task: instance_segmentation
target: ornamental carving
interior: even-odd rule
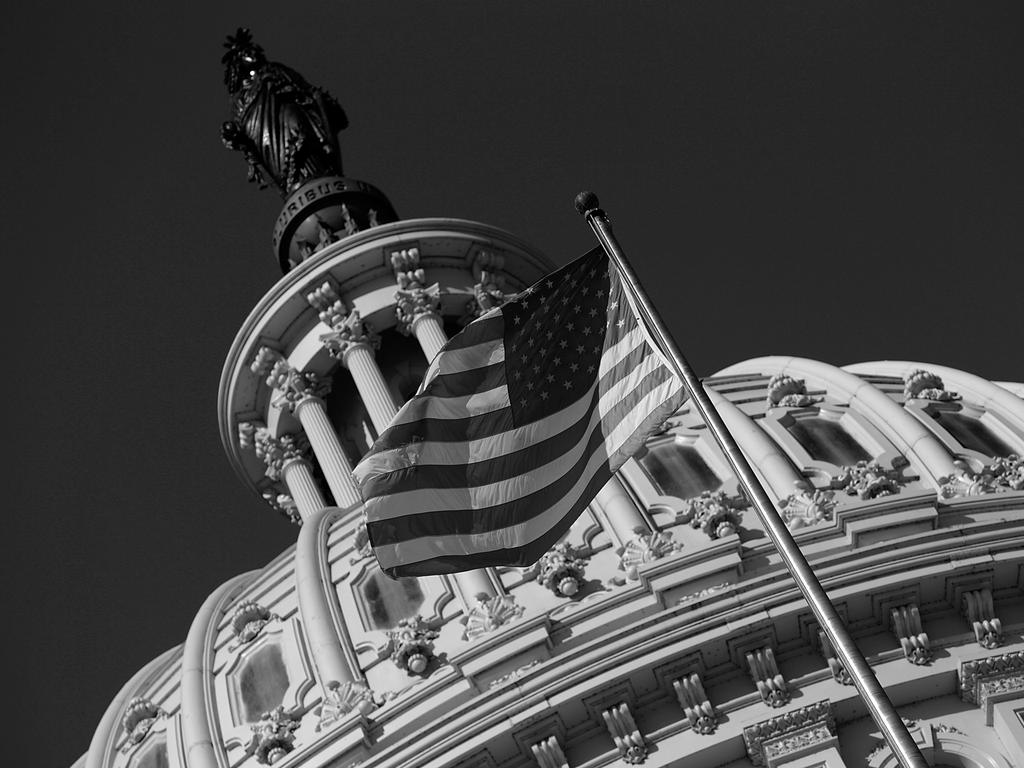
[[[538,582],[560,597],[571,597],[577,594],[584,583],[584,573],[588,559],[568,542],[563,542],[553,547],[540,557],[534,565],[524,570],[526,576],[535,576]]]
[[[901,485],[907,483],[902,477],[902,468],[887,469],[877,462],[862,460],[853,465],[842,466],[838,474],[832,477],[830,484],[833,489],[844,490],[846,494],[865,500],[897,494]]]
[[[401,332],[407,335],[412,334],[412,327],[419,318],[428,314],[439,314],[440,304],[440,286],[436,283],[427,287],[425,272],[420,266],[420,254],[417,247],[391,252],[391,263],[396,276],[398,287],[395,296],[398,327]]]
[[[534,659],[526,664],[490,682],[488,687],[492,689],[519,679],[523,677],[531,669],[541,663],[539,659]]]
[[[517,605],[514,596],[508,595],[489,596],[485,593],[481,593],[476,596],[476,604],[467,612],[464,635],[464,639],[472,641],[522,616],[525,610],[524,606]]]
[[[815,398],[807,394],[804,380],[798,380],[785,374],[780,373],[772,376],[768,383],[766,403],[767,407],[782,407],[787,408],[804,407],[819,402],[820,398]]]
[[[473,287],[474,299],[468,302],[466,308],[467,314],[466,318],[467,322],[484,314],[494,308],[502,305],[515,294],[505,292],[505,281],[500,272],[504,265],[504,257],[488,252],[482,251],[474,258],[472,270],[477,281]]]
[[[834,741],[835,735],[827,725],[823,723],[812,725],[788,735],[764,743],[764,755],[766,763],[770,765],[781,758],[790,756],[812,747],[818,747],[826,745]]]
[[[254,600],[245,600],[237,605],[232,615],[231,626],[233,634],[237,642],[235,647],[252,642],[257,638],[269,622],[280,618]]]
[[[144,697],[135,697],[130,700],[126,706],[121,722],[122,727],[126,735],[126,740],[121,749],[122,754],[126,754],[143,740],[150,731],[159,717],[166,716],[166,712]]]
[[[253,733],[253,737],[245,750],[247,754],[254,756],[258,763],[268,765],[276,763],[294,749],[295,731],[301,726],[297,713],[285,712],[283,705],[270,711],[262,713],[258,722],[250,726]]]
[[[333,284],[325,281],[322,285],[306,294],[307,302],[317,311],[320,321],[332,328],[344,320],[348,312],[344,303],[340,298]]]
[[[963,615],[971,626],[977,641],[983,647],[990,650],[1002,645],[1003,639],[1001,621],[995,616],[993,599],[990,588],[963,592],[961,607]]]
[[[287,493],[281,493],[274,489],[263,490],[261,495],[266,502],[274,509],[288,518],[290,522],[298,525],[302,525],[302,519],[295,502],[292,496]]]
[[[891,609],[891,615],[892,629],[898,638],[905,657],[911,663],[917,665],[925,665],[931,662],[932,658],[929,638],[922,628],[918,607],[911,603]]]
[[[322,399],[331,391],[331,381],[311,372],[300,372],[295,370],[279,351],[265,346],[260,348],[250,368],[254,374],[265,377],[265,383],[271,389],[280,391],[281,395],[273,401],[273,405],[293,412],[298,404],[309,398]]]
[[[373,692],[363,681],[348,681],[342,684],[336,681],[330,681],[327,685],[322,704],[314,714],[318,715],[319,719],[315,728],[317,732],[329,728],[342,720],[353,711],[365,716],[377,708],[378,704],[374,699]]]
[[[368,534],[368,522],[364,510],[355,529],[353,540],[354,553],[350,558],[350,564],[354,565],[362,560],[372,556],[372,546]]]
[[[938,478],[941,484],[940,491],[942,498],[968,497],[1010,491],[1024,490],[1024,458],[1015,454],[1004,457],[996,458],[989,464],[976,473],[967,461],[961,460],[954,460],[957,471],[948,477]]]
[[[784,519],[791,530],[796,530],[832,520],[835,508],[837,504],[834,492],[830,490],[818,490],[801,488],[778,502]]]
[[[745,653],[745,656],[751,677],[763,702],[772,708],[778,708],[786,705],[790,699],[790,694],[787,683],[778,668],[773,651],[769,646]]]
[[[699,677],[696,672],[672,682],[678,700],[683,709],[691,728],[697,733],[707,735],[713,734],[717,727],[717,717],[713,707],[710,702]]]
[[[819,644],[822,654],[835,681],[843,685],[852,685],[853,681],[851,676],[845,666],[838,658],[827,635],[823,630],[819,630],[818,634]]]
[[[419,615],[413,617],[401,620],[396,628],[386,631],[389,641],[390,660],[400,669],[405,671],[410,675],[425,675],[430,664],[435,658],[433,642],[440,634],[429,626]]]
[[[743,737],[748,756],[755,766],[765,765],[769,758],[773,759],[807,746],[808,740],[813,744],[819,743],[818,738],[826,740],[836,736],[836,724],[829,700],[823,700],[810,705],[787,712],[743,729]],[[769,744],[773,745],[770,755],[766,749]],[[807,730],[813,732],[814,736],[804,735]]]
[[[942,379],[935,374],[919,368],[907,375],[904,379],[904,400],[921,399],[946,402],[962,399],[959,394],[945,390]]]
[[[308,461],[309,443],[303,434],[285,434],[278,438],[274,438],[268,429],[253,422],[244,422],[239,425],[239,445],[244,449],[252,449],[267,466],[266,476],[275,482],[281,479],[284,466],[291,461]]]
[[[970,661],[962,662],[959,671],[960,698],[967,703],[981,704],[981,686],[989,682],[1004,679],[1018,678],[1024,676],[1024,651],[1016,651],[1008,653]]]
[[[626,703],[622,702],[602,712],[602,717],[623,762],[634,765],[643,763],[647,757],[647,747],[632,716]]]
[[[723,491],[705,491],[701,495],[684,501],[682,509],[677,515],[676,522],[689,522],[691,527],[702,530],[710,539],[716,539],[735,533],[741,521],[740,511],[749,505],[744,497],[730,497]]]
[[[672,534],[660,531],[652,532],[638,526],[634,531],[635,535],[616,551],[620,560],[620,569],[624,571],[627,579],[635,581],[639,578],[638,570],[640,566],[657,560],[680,551],[684,546],[680,543],[672,541]]]
[[[541,741],[531,746],[531,751],[535,760],[540,768],[568,768],[568,763],[556,736],[552,735]]]
[[[319,339],[327,349],[330,355],[344,363],[347,353],[353,348],[360,345],[365,346],[372,350],[380,349],[381,340],[370,324],[363,322],[358,310],[352,310],[348,315],[335,321],[332,325],[333,331],[320,335]]]

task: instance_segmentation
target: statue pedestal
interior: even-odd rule
[[[329,176],[311,180],[288,197],[274,227],[273,246],[283,272],[285,273],[324,247],[347,236],[380,224],[396,221],[398,217],[386,196],[377,188],[365,182],[341,176]]]

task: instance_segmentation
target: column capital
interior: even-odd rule
[[[305,436],[300,434],[286,434],[275,438],[266,427],[255,422],[243,422],[238,426],[239,444],[244,449],[252,449],[255,453],[267,466],[266,477],[276,482],[282,478],[284,468],[290,463],[299,461],[310,465],[309,456],[309,443]]]
[[[380,338],[371,325],[362,321],[359,311],[354,309],[350,313],[338,319],[332,326],[332,331],[319,337],[322,344],[327,348],[330,355],[345,364],[348,353],[358,346],[364,346],[373,351],[379,349],[381,342]]]
[[[410,335],[416,323],[425,316],[433,315],[440,316],[440,288],[438,283],[427,286],[425,272],[420,266],[420,254],[417,247],[391,252],[390,258],[398,286],[395,295],[397,321],[399,330],[406,335]]]
[[[265,346],[260,348],[251,366],[251,370],[258,375],[266,377],[265,382],[267,386],[283,393],[272,402],[274,406],[286,408],[292,412],[302,403],[311,399],[322,400],[331,391],[331,380],[311,372],[301,372],[294,369],[279,351]]]
[[[472,272],[477,282],[473,285],[473,292],[474,298],[467,303],[467,315],[470,321],[484,314],[495,307],[502,305],[516,294],[505,292],[505,280],[501,272],[504,265],[504,260],[503,256],[486,251],[479,251],[472,261]]]

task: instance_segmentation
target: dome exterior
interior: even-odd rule
[[[144,668],[114,698],[78,768],[220,768],[263,765],[454,768],[648,766],[896,766],[705,425],[684,405],[598,495],[560,543],[531,568],[502,568],[395,581],[382,575],[370,551],[350,469],[409,394],[443,341],[483,310],[540,279],[552,266],[544,256],[507,232],[454,218],[388,222],[341,238],[293,267],[250,313],[227,356],[218,403],[222,440],[236,473],[264,504],[298,523],[296,543],[263,569],[236,577],[212,592],[179,645]],[[1024,766],[1024,385],[996,382],[929,362],[872,361],[843,367],[792,357],[764,357],[737,363],[704,380],[718,408],[919,744],[934,765]]]

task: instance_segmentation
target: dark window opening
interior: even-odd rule
[[[266,645],[246,661],[239,675],[239,690],[243,705],[245,722],[257,722],[262,714],[273,709],[281,704],[289,686],[289,678],[280,647],[276,645]]]
[[[396,580],[388,578],[377,569],[362,585],[361,590],[368,612],[371,629],[387,629],[395,627],[400,620],[415,615],[424,602],[424,595],[416,578],[401,578]]]
[[[707,464],[695,448],[672,442],[662,442],[648,448],[646,452],[638,461],[642,469],[660,493],[686,499],[698,496],[703,492],[717,489],[722,485],[722,481]]]
[[[873,458],[869,452],[835,421],[818,417],[795,419],[787,428],[812,459],[831,463],[838,466],[855,464],[860,461],[868,461]]]
[[[1016,452],[1009,445],[996,435],[978,419],[967,416],[959,412],[942,409],[930,410],[930,415],[958,442],[966,449],[976,451],[988,457],[1003,457]]]

